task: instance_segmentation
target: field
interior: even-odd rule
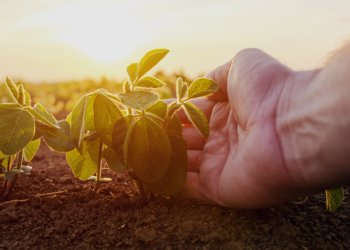
[[[256,210],[244,210],[225,208],[211,203],[193,200],[178,200],[174,198],[167,198],[156,195],[154,201],[146,204],[132,182],[125,182],[127,174],[118,174],[105,167],[102,171],[104,177],[112,178],[113,181],[100,187],[98,193],[93,192],[93,183],[84,181],[74,177],[73,173],[66,161],[65,154],[52,151],[42,142],[36,155],[31,162],[24,163],[33,167],[32,174],[28,176],[21,175],[7,202],[0,203],[0,249],[164,249],[168,250],[183,249],[299,249],[350,249],[350,212],[350,187],[344,187],[344,202],[335,213],[328,213],[325,207],[325,195],[321,194],[297,199],[279,206]],[[66,118],[81,96],[100,88],[106,89],[112,93],[120,92],[123,83],[103,79],[97,82],[91,80],[53,84],[35,84],[22,83],[27,91],[32,95],[32,102],[43,104],[58,120]],[[159,91],[160,98],[169,98],[174,97],[176,77],[181,76],[185,81],[192,82],[181,74],[166,76],[159,71],[155,76],[169,85]],[[5,85],[0,85],[0,103],[9,101]],[[0,181],[0,195],[3,193],[3,177]]]

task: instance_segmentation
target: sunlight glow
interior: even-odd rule
[[[147,51],[158,48],[168,48],[171,52],[156,68],[166,73],[173,73],[181,70],[193,78],[203,75],[232,58],[236,53],[245,48],[258,48],[286,64],[294,70],[307,70],[321,67],[328,52],[340,46],[350,38],[349,0],[327,1],[305,0],[266,0],[262,1],[256,0],[239,1],[221,0],[216,1],[202,0],[34,0],[0,0],[0,79],[4,79],[6,75],[26,81],[53,82],[64,80],[92,78],[99,80],[101,76],[122,80],[127,77],[126,66],[139,60]]]
[[[45,25],[54,25],[61,30],[56,35],[57,39],[74,47],[89,57],[98,62],[106,63],[118,61],[127,55],[139,45],[143,44],[149,40],[149,36],[145,27],[139,22],[132,20],[129,10],[133,7],[127,2],[112,4],[76,4],[68,5],[45,14],[34,21]]]

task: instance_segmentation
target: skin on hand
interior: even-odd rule
[[[210,130],[210,136],[206,141],[192,125],[182,109],[176,113],[183,124],[183,134],[188,144],[188,171],[186,183],[179,195],[185,198],[198,199],[213,202],[227,207],[248,208],[257,208],[280,204],[303,195],[311,194],[322,190],[322,186],[315,187],[309,177],[305,177],[304,173],[300,166],[295,163],[296,149],[292,147],[286,158],[286,146],[293,138],[288,134],[290,115],[294,114],[288,105],[290,99],[302,92],[318,74],[318,70],[306,72],[299,72],[293,71],[265,53],[257,49],[247,49],[238,53],[232,60],[209,73],[206,77],[213,79],[219,84],[219,90],[210,97],[194,99],[192,102],[201,109],[208,119]],[[286,120],[286,112],[289,116]]]

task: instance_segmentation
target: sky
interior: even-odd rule
[[[123,0],[0,0],[0,80],[8,76],[13,79],[36,83],[106,78],[120,80],[127,78],[126,67],[130,64],[139,61],[147,51],[158,48],[165,48],[171,51],[150,73],[162,70],[168,73],[181,71],[192,77],[204,75],[229,60],[239,51],[246,48],[258,48],[263,50],[295,70],[306,70],[321,66],[329,53],[350,38],[350,1],[346,0],[218,0]]]

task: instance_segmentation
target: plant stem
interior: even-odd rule
[[[143,198],[145,201],[146,202],[148,203],[147,197],[144,190],[143,183],[139,180],[141,179],[137,179],[137,183],[141,194]]]
[[[8,156],[8,158],[7,171],[11,171],[10,170],[12,159],[12,155]],[[5,180],[3,187],[4,190],[6,190],[8,182],[8,180]]]
[[[8,158],[7,171],[8,171],[12,170],[10,169],[12,160],[12,156],[11,154]]]
[[[22,164],[23,160],[23,150],[19,152],[18,155],[17,163],[16,167],[17,169],[21,169]]]
[[[96,176],[97,178],[94,189],[94,190],[92,191],[97,192],[100,182],[101,177],[101,173],[102,165],[101,167],[102,159],[102,152],[104,144],[100,141],[99,151],[98,158],[97,167],[97,171]]]
[[[132,115],[133,113],[131,108],[127,108],[127,113],[128,115]]]
[[[163,128],[165,132],[166,131],[168,126],[168,124],[175,112],[181,108],[181,104],[183,103],[177,103],[177,104],[172,106],[168,111],[166,118],[163,124]]]
[[[7,199],[11,192],[19,176],[20,175],[16,175],[14,179],[12,179],[10,184],[6,190],[1,200],[1,202],[5,201]],[[17,164],[16,168],[19,169],[21,168],[23,160],[23,151],[21,151],[18,153],[17,160]]]

